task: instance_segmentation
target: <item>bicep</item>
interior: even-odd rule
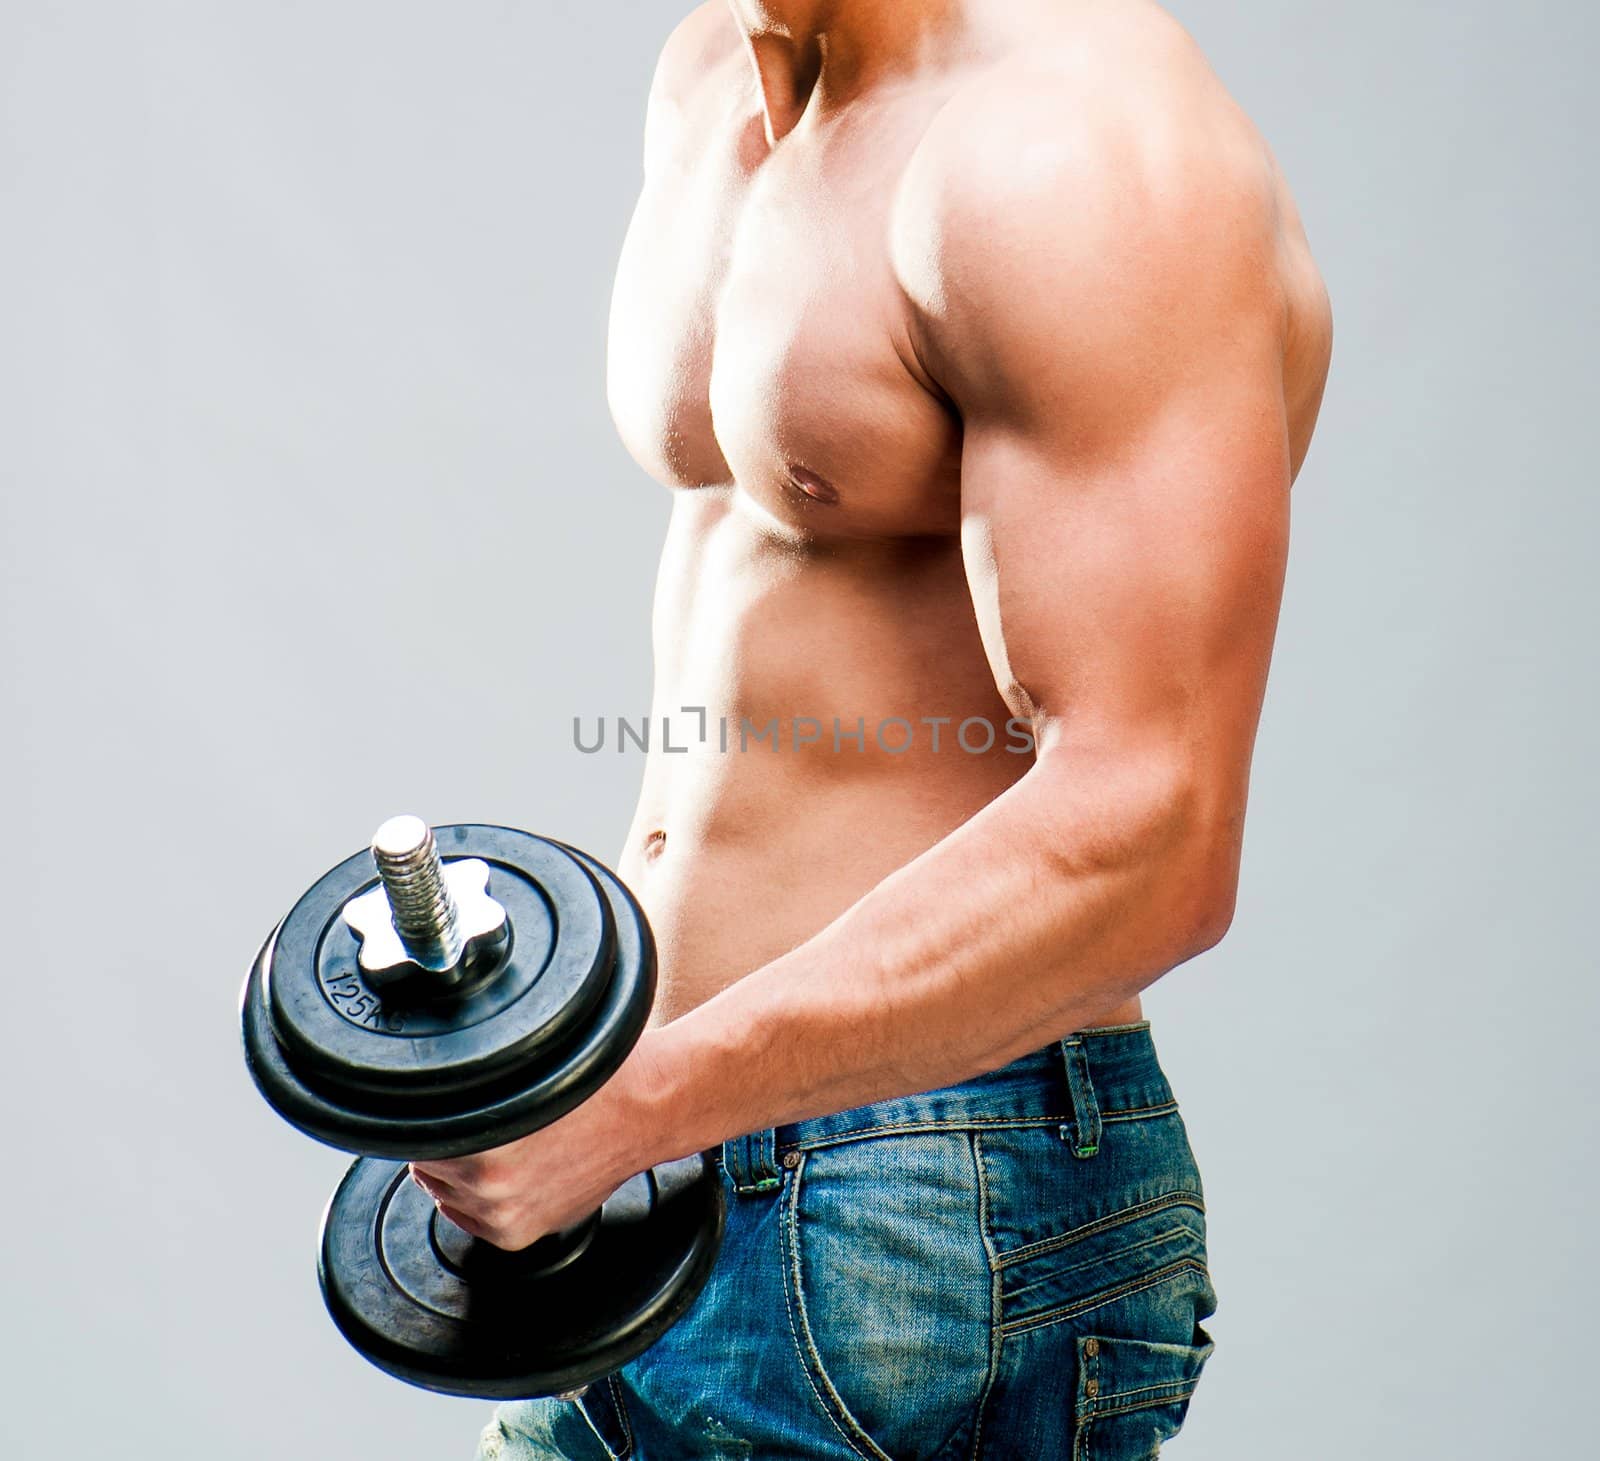
[[[1069,742],[1084,752],[1145,744],[1247,766],[1277,614],[1287,543],[1289,446],[1284,395],[1284,302],[1274,265],[1278,222],[1269,179],[1252,147],[1134,118],[1089,123],[1055,143],[1010,189],[955,157],[915,194],[934,222],[920,256],[937,261],[931,288],[912,293],[930,358],[963,423],[963,539],[975,607],[1001,692],[1036,715],[1041,751]],[[1032,133],[1051,135],[1041,117]]]
[[[1216,354],[1209,370],[1185,371],[1125,413],[1085,388],[1082,409],[1099,410],[1095,421],[1079,421],[1070,395],[1051,413],[987,406],[968,415],[963,452],[963,546],[974,603],[997,684],[1015,708],[1035,717],[1041,750],[1097,756],[1141,747],[1242,771],[1247,764],[1276,622],[1287,546],[1288,466],[1283,406],[1269,340],[1250,357],[1236,344]]]

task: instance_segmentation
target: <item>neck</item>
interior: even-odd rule
[[[727,0],[742,30],[762,93],[769,144],[791,131],[814,100],[825,105],[847,99],[883,73],[914,68],[943,36],[953,30],[961,0]]]

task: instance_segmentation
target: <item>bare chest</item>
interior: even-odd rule
[[[917,135],[908,120],[827,136],[791,137],[769,152],[753,115],[653,170],[638,206],[619,265],[612,310],[608,386],[613,416],[626,445],[645,469],[672,486],[730,485],[781,524],[830,535],[869,537],[956,531],[959,434],[951,413],[917,377],[904,299],[893,273],[889,235],[895,186]]]

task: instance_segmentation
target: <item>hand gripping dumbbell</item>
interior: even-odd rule
[[[722,1230],[723,1202],[715,1170],[701,1155],[657,1166],[625,1183],[591,1216],[516,1253],[497,1249],[450,1223],[408,1176],[407,1162],[465,1155],[502,1145],[554,1121],[594,1093],[620,1066],[644,1028],[655,990],[655,951],[645,914],[612,871],[563,844],[499,826],[453,825],[431,829],[414,817],[385,822],[370,848],[334,866],[301,898],[268,938],[244,983],[242,1014],[245,1057],[258,1088],[278,1113],[306,1134],[359,1155],[323,1214],[318,1271],[325,1302],[340,1331],[369,1361],[401,1379],[443,1394],[525,1399],[581,1389],[646,1350],[685,1312],[709,1276]]]

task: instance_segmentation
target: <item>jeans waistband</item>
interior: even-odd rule
[[[954,1128],[986,1128],[1057,1125],[1078,1155],[1090,1158],[1098,1148],[1101,1123],[1156,1114],[1175,1105],[1172,1092],[1158,1061],[1148,1022],[1087,1029],[1022,1057],[994,1071],[943,1089],[891,1099],[725,1141],[721,1156],[738,1192],[766,1191],[779,1185],[782,1160],[789,1153],[879,1136]]]

